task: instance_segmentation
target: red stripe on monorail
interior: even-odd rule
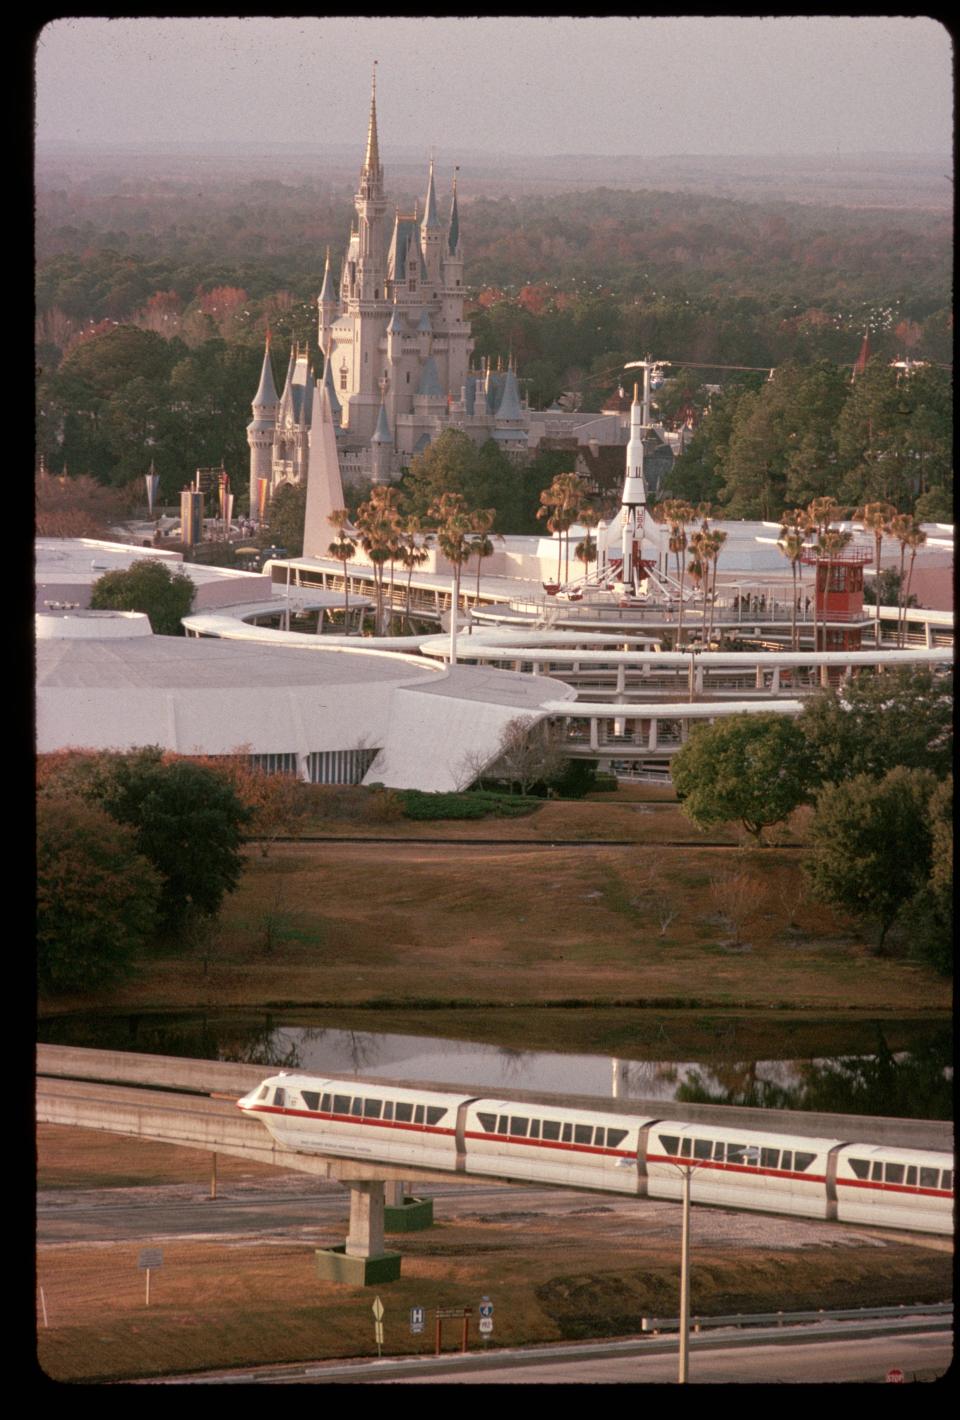
[[[913,1185],[888,1183],[876,1180],[862,1180],[837,1177],[838,1186],[877,1190],[888,1192],[902,1192],[914,1195],[919,1195],[949,1199],[953,1198],[953,1192],[949,1190],[935,1189]]]

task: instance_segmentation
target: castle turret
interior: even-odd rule
[[[427,275],[427,294],[430,299],[439,299],[443,277],[442,270],[442,257],[443,237],[441,224],[438,216],[434,182],[434,163],[431,157],[424,216],[421,226],[421,241]]]
[[[375,484],[389,482],[394,441],[390,429],[385,404],[381,402],[376,429],[371,439],[372,477]]]
[[[277,421],[278,403],[270,358],[270,332],[266,336],[264,357],[259,385],[252,402],[253,420],[247,425],[247,436],[250,449],[250,479],[251,497],[255,498],[259,478],[270,478],[273,447]]]
[[[319,323],[318,328],[319,347],[326,358],[331,347],[331,328],[339,313],[339,303],[331,272],[329,245],[326,250],[325,267],[322,289],[318,298]]]

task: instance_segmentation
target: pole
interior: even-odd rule
[[[48,1319],[45,1298],[44,1289],[41,1285],[40,1290],[41,1307],[42,1311],[44,1328],[48,1328]]]
[[[217,1195],[217,1155],[215,1151],[212,1154],[212,1169],[211,1174],[210,1199],[216,1199]]]
[[[149,1266],[146,1270],[146,1290],[145,1305],[148,1307],[150,1303],[150,1269]]]
[[[683,1384],[688,1383],[689,1298],[689,1245],[691,1168],[687,1167],[683,1169],[683,1191],[680,1294],[680,1339],[678,1383]]]

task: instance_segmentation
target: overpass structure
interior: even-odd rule
[[[236,1108],[235,1100],[258,1085],[273,1067],[261,1064],[242,1064],[41,1045],[37,1055],[37,1122],[86,1128],[232,1156],[340,1182],[350,1190],[350,1223],[344,1248],[317,1254],[322,1276],[355,1284],[388,1281],[399,1275],[400,1254],[385,1251],[384,1236],[388,1215],[402,1228],[406,1182],[449,1182],[449,1173],[371,1159],[364,1161],[295,1152],[278,1144],[255,1119]],[[684,1113],[693,1123],[722,1121],[743,1128],[810,1136],[859,1137],[903,1147],[951,1151],[953,1126],[945,1122],[886,1119],[739,1108],[711,1105],[684,1105]],[[664,1101],[603,1100],[603,1111],[627,1115],[663,1113]],[[601,1102],[594,1097],[562,1097],[564,1105],[596,1110]],[[515,1090],[510,1095],[519,1102],[545,1097]],[[406,1080],[404,1086],[437,1090],[436,1084]],[[382,1086],[383,1082],[352,1076],[357,1083]]]

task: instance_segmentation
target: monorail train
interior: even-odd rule
[[[258,1115],[276,1141],[293,1150],[433,1169],[679,1200],[685,1171],[690,1170],[692,1202],[944,1234],[953,1232],[953,1160],[949,1154],[820,1138],[761,1133],[719,1123],[700,1124],[502,1100],[280,1073],[265,1081],[237,1102],[242,1111]]]

